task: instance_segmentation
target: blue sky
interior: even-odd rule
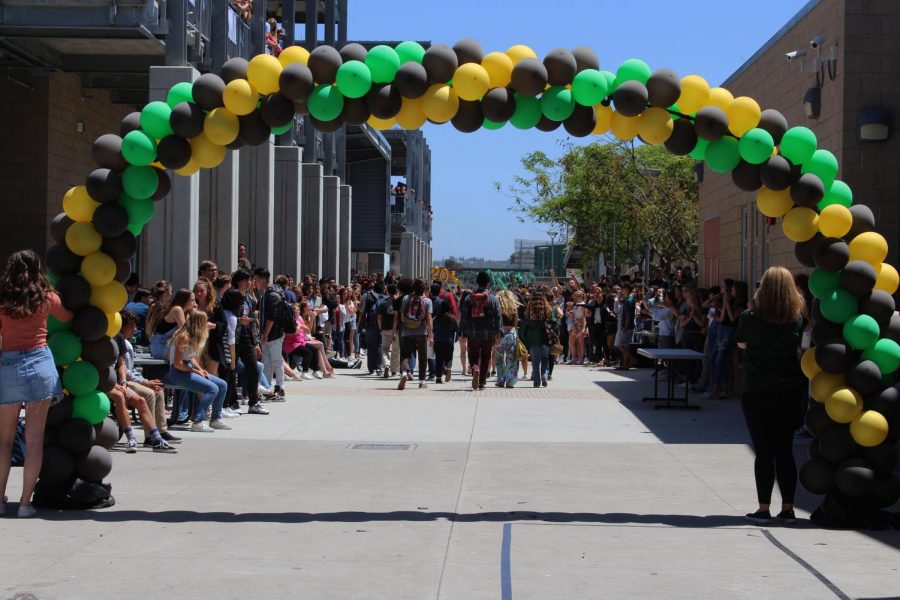
[[[714,0],[667,2],[656,0],[640,3],[603,0],[517,0],[456,0],[449,2],[425,0],[349,0],[349,38],[363,40],[427,40],[452,46],[459,38],[472,37],[480,41],[485,51],[504,50],[515,44],[527,44],[541,57],[554,48],[588,45],[599,55],[602,69],[614,70],[627,58],[642,58],[653,68],[670,67],[683,76],[696,72],[714,85],[721,83],[801,9],[808,0],[755,0],[751,3]],[[526,153],[538,149],[557,157],[562,141],[569,139],[562,128],[552,133],[518,130],[508,125],[500,130],[461,134],[449,124],[438,126],[427,124],[424,129],[432,154],[433,256],[437,259],[455,255],[507,258],[513,251],[513,239],[547,239],[545,226],[520,222],[510,210],[511,200],[495,191],[494,182],[508,183],[522,170],[520,158]]]

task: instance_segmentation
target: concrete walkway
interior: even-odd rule
[[[272,415],[230,419],[234,431],[199,434],[186,432],[178,455],[117,453],[111,480],[118,505],[108,510],[77,513],[45,512],[36,520],[0,519],[0,599],[225,598],[396,599],[767,598],[883,598],[900,596],[900,536],[895,532],[829,532],[806,525],[763,529],[745,524],[741,515],[755,508],[752,459],[737,400],[699,400],[701,411],[657,411],[639,399],[653,390],[649,374],[559,366],[549,389],[533,389],[528,381],[511,390],[470,391],[468,379],[397,393],[395,384],[346,370],[335,379],[288,384],[289,402],[270,405]],[[411,444],[409,449],[353,449],[359,443]],[[14,469],[8,496],[18,498],[21,473]],[[806,511],[815,508],[815,498],[801,497],[798,502]]]

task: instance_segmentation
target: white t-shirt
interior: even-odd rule
[[[658,321],[659,325],[659,336],[672,336],[674,333],[674,322],[671,314],[669,310],[660,304],[657,304],[650,309],[654,320]]]

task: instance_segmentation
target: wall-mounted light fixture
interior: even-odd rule
[[[804,95],[803,102],[804,112],[808,118],[815,119],[819,118],[821,111],[821,87],[817,86],[808,89]]]
[[[882,108],[872,107],[863,107],[858,111],[856,122],[857,141],[862,142],[883,142],[889,139],[891,132],[891,116],[888,110]]]
[[[84,133],[85,129],[85,123],[81,121],[77,121],[76,124],[76,129],[77,133]]]
[[[701,161],[699,161],[694,164],[693,170],[694,178],[695,183],[698,185],[702,184],[704,179],[704,163]]]

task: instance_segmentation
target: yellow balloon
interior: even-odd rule
[[[808,348],[803,354],[801,358],[801,369],[806,377],[811,380],[817,375],[823,371],[816,361],[815,354],[815,348]]]
[[[830,373],[822,371],[814,376],[810,382],[810,394],[815,401],[823,403],[828,399],[835,390],[843,387],[847,384],[843,373]]]
[[[526,58],[537,58],[536,54],[530,47],[523,45],[514,45],[507,50],[506,53],[512,61],[514,67],[520,60]]]
[[[689,75],[681,79],[681,93],[677,103],[682,113],[687,115],[694,114],[709,103],[709,97],[710,89],[709,85],[705,79],[697,75]]]
[[[87,256],[99,250],[103,240],[102,236],[96,230],[91,223],[73,223],[66,232],[65,237],[66,245],[70,251],[79,256]]]
[[[878,446],[886,440],[889,429],[889,425],[887,419],[879,412],[872,410],[867,410],[861,414],[851,422],[850,429],[851,437],[860,445],[864,447],[871,447]]]
[[[209,112],[204,119],[203,132],[206,137],[215,144],[222,146],[229,144],[237,138],[239,131],[239,122],[237,116],[224,107],[218,107]]]
[[[115,313],[125,307],[128,299],[126,290],[123,284],[114,280],[104,285],[95,287],[92,286],[90,301],[91,305],[101,309],[105,314]]]
[[[613,112],[612,108],[610,106],[599,103],[594,106],[594,110],[596,119],[596,125],[592,133],[595,135],[601,135],[609,131],[611,124],[611,120]]]
[[[488,72],[484,67],[477,63],[465,63],[458,68],[455,72],[452,79],[453,83],[453,88],[461,100],[476,101],[481,99],[490,88],[490,77]]]
[[[223,102],[225,107],[232,113],[236,115],[247,115],[251,113],[256,109],[259,99],[259,94],[255,88],[245,79],[235,79],[227,84],[223,93]]]
[[[121,331],[122,325],[122,321],[121,314],[117,311],[115,312],[106,314],[108,325],[106,335],[111,338],[117,335]]]
[[[101,204],[93,200],[88,194],[84,186],[77,186],[69,189],[64,196],[63,201],[63,210],[69,218],[76,222],[86,223],[91,221],[94,212]]]
[[[512,70],[514,66],[512,58],[508,54],[500,52],[491,52],[484,57],[481,64],[489,75],[491,88],[498,87],[505,87],[510,84]]]
[[[271,55],[265,54],[259,54],[250,61],[248,67],[248,81],[262,94],[267,95],[279,91],[279,77],[283,68],[282,64],[278,59]]]
[[[426,116],[433,121],[440,123],[444,123],[451,120],[458,110],[459,106],[459,98],[456,91],[452,87],[442,84],[437,84],[430,86],[423,97],[423,106]]]
[[[710,89],[709,94],[708,105],[717,106],[727,113],[729,107],[734,100],[734,98],[730,91],[724,88],[717,87]]]
[[[785,216],[793,207],[793,201],[790,195],[790,190],[786,189],[781,191],[776,191],[762,186],[757,195],[757,205],[759,212],[766,216],[775,218]]]
[[[177,174],[183,176],[189,176],[194,174],[198,172],[201,167],[192,156],[189,160],[187,164],[183,167],[174,171]]]
[[[307,64],[310,54],[303,46],[294,45],[286,48],[279,54],[278,59],[281,65],[285,67],[292,63],[300,62],[305,65]]]
[[[632,140],[638,133],[638,128],[640,124],[640,115],[633,117],[627,117],[616,111],[612,112],[610,124],[610,129],[616,138],[625,141]]]
[[[879,271],[874,288],[880,290],[885,291],[892,295],[895,293],[900,285],[900,275],[894,267],[888,263],[883,263],[875,270]]]
[[[726,111],[728,119],[728,128],[735,136],[740,137],[759,124],[761,117],[761,109],[758,103],[750,97],[743,96],[735,99],[729,105]]]
[[[825,407],[829,418],[838,423],[849,423],[855,419],[862,411],[863,403],[861,396],[854,390],[846,387],[842,387],[833,391],[831,395],[825,400]]]
[[[194,160],[201,168],[213,168],[219,165],[224,159],[227,150],[225,146],[217,145],[207,138],[205,134],[200,135],[191,139],[192,155],[191,160]]]
[[[818,229],[818,215],[814,209],[803,207],[794,207],[785,214],[782,226],[786,237],[794,242],[804,242],[814,237]]]
[[[850,260],[862,260],[867,262],[877,269],[887,256],[888,250],[888,246],[884,237],[875,232],[865,232],[858,235],[850,241],[849,245],[850,253]]]
[[[97,252],[88,256],[83,260],[81,269],[83,277],[90,283],[92,287],[99,287],[104,286],[113,281],[116,273],[116,263],[110,256],[102,252]]]
[[[373,115],[368,119],[367,123],[371,126],[377,130],[388,130],[398,123],[395,118],[383,119],[378,118]]]
[[[673,121],[669,113],[665,109],[658,107],[652,107],[641,114],[639,118],[638,132],[641,138],[649,144],[657,145],[665,142],[672,134],[674,125]]]
[[[421,128],[425,123],[427,119],[424,110],[422,98],[412,99],[403,97],[401,109],[395,117],[396,123],[406,130],[415,130]]]
[[[852,214],[848,208],[839,204],[833,204],[825,207],[820,213],[818,222],[819,230],[827,237],[841,238],[849,232],[852,226]]]

